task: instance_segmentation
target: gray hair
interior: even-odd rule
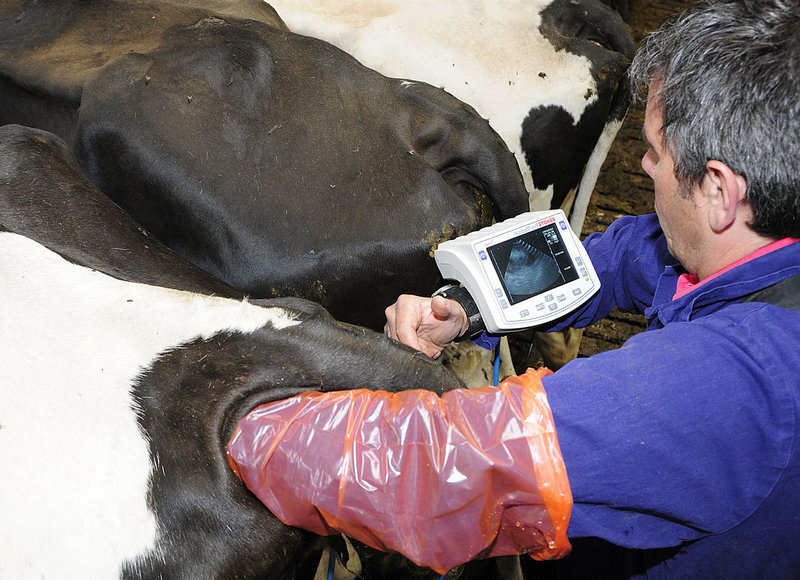
[[[629,70],[633,99],[641,99],[651,82],[663,84],[656,97],[664,115],[663,138],[675,161],[675,175],[684,185],[695,186],[704,177],[706,162],[713,159],[723,162],[747,180],[747,199],[755,215],[750,227],[760,234],[775,238],[800,236],[800,0],[720,0],[703,2],[668,20],[644,40]]]

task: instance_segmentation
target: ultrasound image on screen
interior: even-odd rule
[[[578,275],[564,246],[556,226],[548,227],[533,231],[487,248],[494,267],[502,283],[510,304],[515,304],[533,296],[577,279]]]

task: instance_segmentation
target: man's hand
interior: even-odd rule
[[[455,301],[439,296],[428,298],[410,295],[401,295],[395,304],[388,307],[385,311],[387,321],[384,330],[388,336],[420,351],[433,358],[438,358],[443,348],[470,328],[467,316],[462,307]]]

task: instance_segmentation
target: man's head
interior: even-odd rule
[[[795,0],[723,0],[716,2],[703,2],[666,22],[644,41],[629,71],[634,97],[642,97],[650,87],[657,87],[657,94],[650,95],[663,120],[661,138],[674,159],[675,176],[686,190],[693,190],[707,176],[709,160],[720,161],[747,181],[747,199],[754,213],[750,225],[756,233],[771,238],[800,237],[800,173],[798,169],[800,125],[800,3]]]

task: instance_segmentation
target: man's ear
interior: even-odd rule
[[[746,198],[747,184],[745,178],[731,170],[726,164],[716,160],[711,160],[706,163],[706,174],[703,181],[702,188],[707,203],[709,224],[713,231],[719,233],[730,227],[735,221],[741,204]]]

